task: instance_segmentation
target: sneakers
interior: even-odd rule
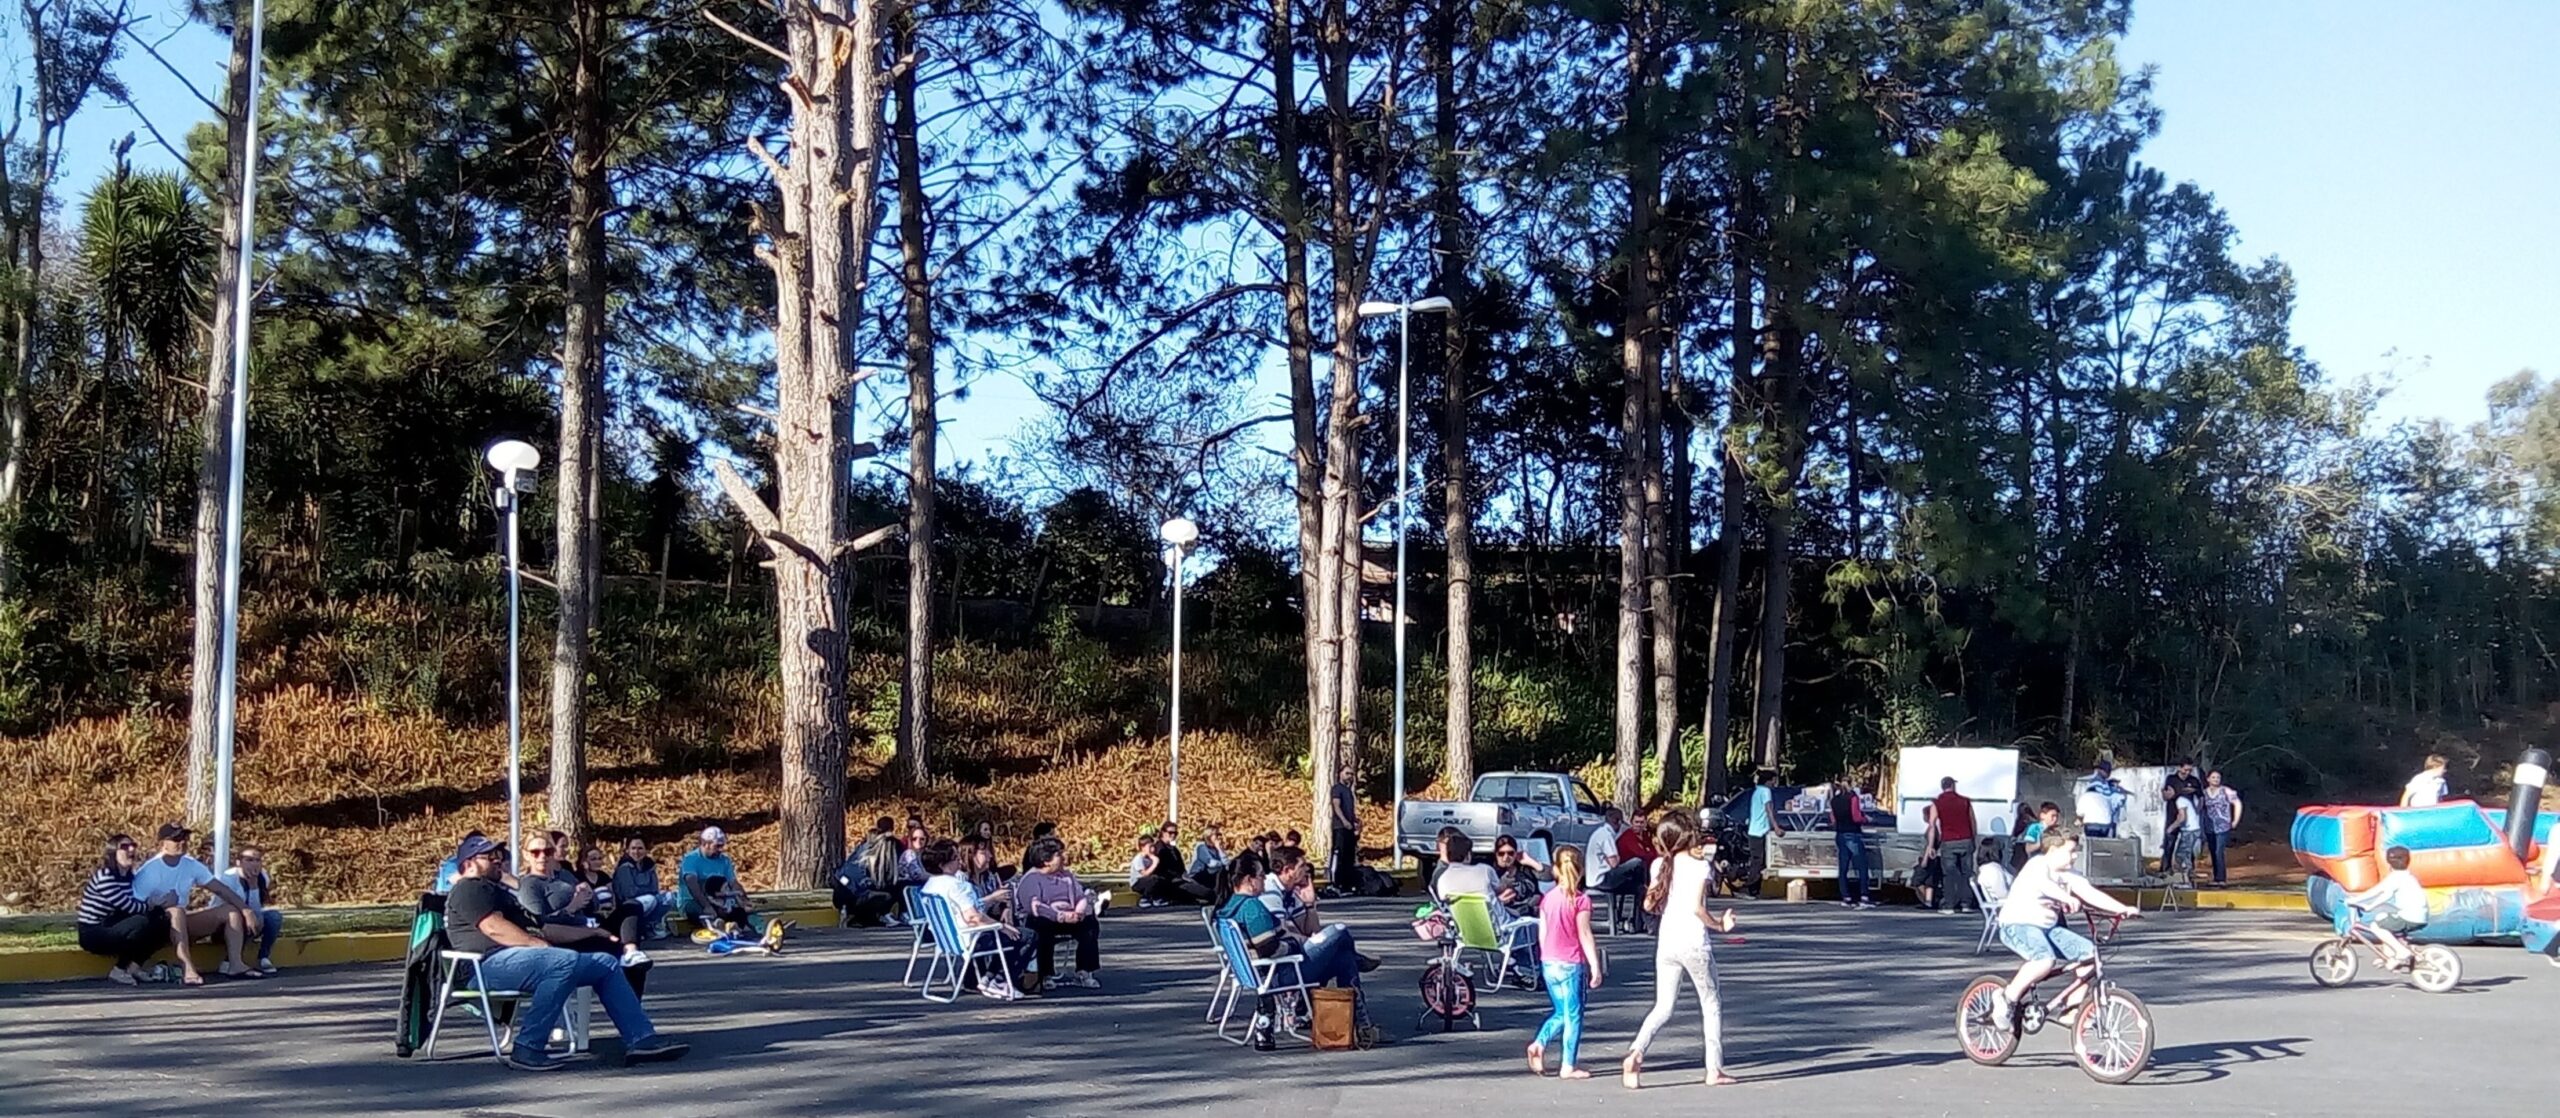
[[[1382,1037],[1380,1029],[1375,1024],[1363,1024],[1356,1027],[1354,1036],[1355,1046],[1363,1050],[1375,1048],[1381,1043]]]
[[[1253,1050],[1268,1052],[1276,1049],[1274,1021],[1269,1015],[1257,1013],[1253,1019],[1249,1032]]]
[[[621,958],[621,964],[626,968],[633,968],[649,966],[652,961],[646,952],[635,946],[627,948]]]
[[[2004,987],[1997,987],[1992,994],[1992,1020],[1996,1023],[2006,1024],[2014,1014],[2015,1006],[2013,1000]]]
[[[909,921],[904,917],[895,913],[890,913],[883,916],[882,921],[882,926],[890,928],[903,928],[909,926]]]
[[[626,1046],[624,1054],[625,1065],[643,1063],[666,1062],[679,1059],[689,1051],[689,1044],[669,1040],[655,1033],[641,1040]]]
[[[1062,981],[1069,985],[1086,989],[1100,989],[1102,984],[1095,972],[1078,970],[1074,972]]]
[[[505,1065],[515,1070],[529,1072],[544,1072],[560,1070],[564,1065],[562,1061],[552,1058],[546,1053],[523,1052],[511,1049],[503,1058]]]
[[[108,972],[107,977],[110,981],[127,986],[139,986],[139,979],[130,968],[120,966]]]

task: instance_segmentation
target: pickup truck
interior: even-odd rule
[[[1562,773],[1500,772],[1478,776],[1467,801],[1406,800],[1400,807],[1396,822],[1397,849],[1428,857],[1437,856],[1437,836],[1442,827],[1455,827],[1469,837],[1478,852],[1489,852],[1494,839],[1505,834],[1524,841],[1533,831],[1547,830],[1557,844],[1586,842],[1590,833],[1604,822],[1604,806],[1577,777]]]

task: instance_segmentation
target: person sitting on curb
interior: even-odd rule
[[[171,929],[167,919],[133,894],[134,871],[141,860],[137,844],[127,834],[118,833],[107,839],[101,862],[84,887],[76,918],[77,940],[83,951],[113,959],[115,963],[106,978],[122,985],[136,985],[146,977],[141,964],[170,942]]]
[[[1355,1030],[1360,1047],[1375,1046],[1380,1034],[1370,1016],[1361,985],[1361,960],[1347,928],[1335,924],[1303,938],[1297,928],[1314,919],[1313,900],[1308,898],[1301,924],[1287,928],[1265,901],[1268,871],[1259,859],[1241,856],[1232,864],[1233,890],[1229,899],[1218,911],[1218,918],[1236,923],[1252,953],[1265,959],[1291,953],[1302,956],[1301,973],[1313,985],[1332,984],[1353,991]],[[1249,1034],[1254,1048],[1267,1051],[1274,1047],[1275,1007],[1272,998],[1258,998]]]
[[[535,933],[537,921],[500,882],[506,850],[485,836],[473,835],[459,843],[454,859],[461,870],[446,904],[446,935],[456,950],[480,954],[480,978],[496,988],[526,991],[529,996],[515,1018],[515,1042],[504,1058],[509,1067],[524,1071],[550,1071],[563,1065],[548,1052],[547,1041],[572,993],[579,987],[590,988],[623,1040],[625,1063],[666,1061],[681,1057],[690,1046],[661,1037],[613,957],[552,946]]]
[[[871,836],[853,849],[831,879],[831,899],[841,927],[878,927],[886,921],[895,902],[879,886],[880,879],[873,875],[869,860],[884,832],[875,829]]]
[[[678,908],[698,926],[692,937],[696,943],[708,944],[743,931],[758,932],[752,904],[737,879],[737,870],[725,851],[727,836],[719,826],[709,826],[700,833],[697,849],[688,852],[680,862]],[[785,928],[784,921],[766,921],[758,934],[768,951],[780,947]]]
[[[576,951],[616,956],[635,995],[645,993],[646,977],[653,963],[635,941],[627,941],[598,926],[596,915],[600,910],[599,889],[563,863],[561,855],[566,849],[566,835],[554,831],[528,839],[525,852],[527,863],[515,891],[519,904],[537,923],[534,929],[546,943]]]
[[[1034,868],[1018,876],[1012,888],[1033,940],[1032,951],[1039,976],[1057,976],[1049,981],[1084,988],[1098,988],[1100,906],[1095,895],[1073,875],[1064,843],[1054,837],[1043,837],[1032,842],[1025,858]],[[1060,976],[1055,969],[1056,944],[1064,938],[1075,941],[1074,973]]]
[[[272,959],[273,947],[280,937],[283,920],[281,910],[274,906],[273,878],[266,872],[262,850],[255,846],[244,846],[233,853],[233,866],[223,871],[222,880],[246,901],[243,928],[243,942],[255,941],[257,970],[271,976],[279,971]]]
[[[1010,889],[983,895],[970,884],[959,845],[947,839],[928,843],[920,858],[931,875],[922,888],[924,894],[945,902],[959,928],[997,927],[996,942],[1003,957],[999,960],[978,959],[978,986],[981,993],[998,1001],[1015,1001],[1025,992],[1016,988],[1009,975],[1020,966],[1023,945],[1021,930],[998,919],[989,912],[989,905],[1010,903]],[[1026,976],[1025,986],[1036,992],[1036,976]]]
[[[258,978],[264,976],[243,959],[245,929],[258,920],[248,902],[200,861],[184,852],[192,832],[182,824],[170,823],[158,831],[159,854],[137,866],[131,885],[135,896],[167,918],[172,932],[173,949],[183,969],[185,985],[203,985],[203,977],[193,961],[190,946],[195,939],[222,934],[228,954],[219,971],[228,978]],[[223,904],[189,911],[192,894],[200,888],[215,894]]]
[[[614,899],[612,921],[625,941],[638,943],[664,934],[664,919],[671,905],[671,894],[661,891],[658,870],[645,839],[633,837],[626,840],[613,869],[612,888]]]
[[[1189,879],[1213,896],[1225,890],[1225,876],[1229,857],[1223,846],[1222,827],[1212,822],[1204,829],[1195,845],[1187,868]]]
[[[1167,822],[1150,838],[1143,838],[1138,860],[1133,867],[1137,872],[1132,884],[1141,899],[1141,907],[1157,907],[1169,905],[1204,905],[1210,903],[1213,895],[1186,876],[1184,863],[1174,844],[1177,833],[1174,823]]]

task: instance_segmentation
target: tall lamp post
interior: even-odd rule
[[[1407,707],[1406,664],[1407,618],[1406,610],[1407,542],[1409,535],[1409,320],[1412,312],[1441,313],[1453,311],[1453,303],[1443,295],[1406,302],[1364,302],[1357,308],[1360,318],[1397,315],[1398,325],[1396,541],[1395,589],[1393,755],[1395,813],[1399,818],[1405,793]],[[1399,843],[1395,844],[1394,867],[1403,868],[1405,854]]]
[[[1172,646],[1170,676],[1170,763],[1167,821],[1178,822],[1181,727],[1182,617],[1183,565],[1187,553],[1198,540],[1198,526],[1188,518],[1176,517],[1162,523],[1159,536],[1169,545],[1166,560],[1171,570],[1172,588]]]
[[[509,439],[490,445],[485,456],[488,465],[500,475],[493,499],[502,522],[507,598],[507,652],[506,681],[508,720],[508,770],[509,852],[521,850],[521,797],[520,764],[522,730],[520,688],[520,563],[518,541],[520,477],[532,473],[540,463],[539,450],[524,441]]]
[[[263,64],[263,0],[252,0],[250,7],[250,55],[246,81],[245,112],[236,125],[244,130],[242,176],[239,186],[233,317],[227,477],[222,544],[221,629],[214,736],[216,761],[213,831],[213,867],[228,866],[232,821],[238,678],[237,660],[247,425],[250,329],[259,143],[256,119]]]

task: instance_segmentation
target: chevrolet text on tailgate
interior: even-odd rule
[[[1437,836],[1443,827],[1453,827],[1468,836],[1478,852],[1489,852],[1494,839],[1504,834],[1525,841],[1536,831],[1547,831],[1555,843],[1583,843],[1602,820],[1602,806],[1579,779],[1564,773],[1498,772],[1478,777],[1469,799],[1461,801],[1408,800],[1398,809],[1396,842],[1401,849],[1420,854],[1437,854]]]

